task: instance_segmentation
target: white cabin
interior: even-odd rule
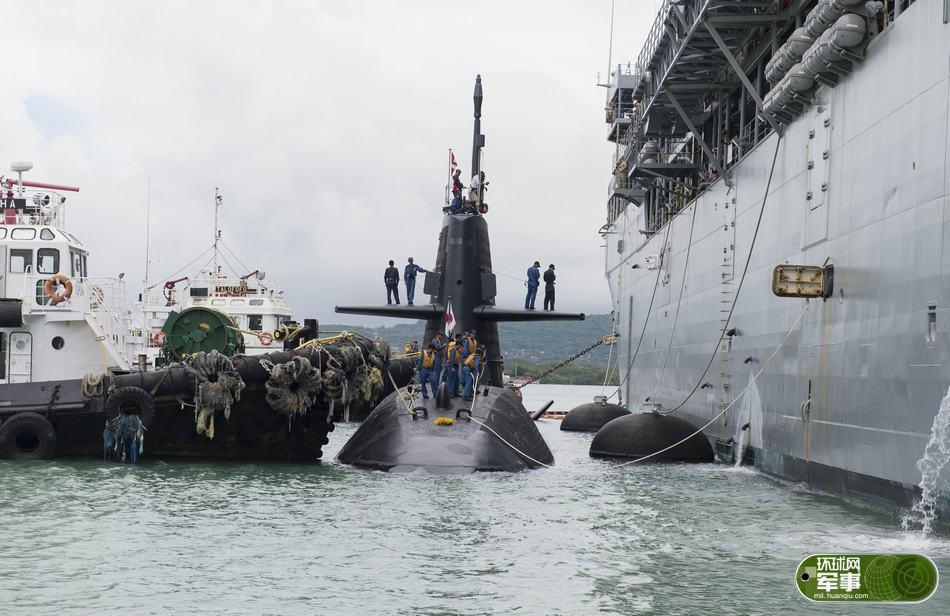
[[[273,334],[284,323],[292,320],[292,312],[284,297],[284,293],[278,286],[264,282],[265,274],[258,270],[244,274],[224,273],[218,261],[226,261],[221,254],[219,246],[224,246],[217,224],[218,214],[223,198],[216,189],[214,200],[215,208],[215,222],[213,251],[210,263],[198,269],[194,275],[165,281],[148,287],[140,298],[145,327],[148,333],[145,350],[150,365],[154,365],[163,344],[163,327],[171,311],[179,312],[194,307],[207,307],[224,313],[232,319],[244,345],[246,355],[259,355],[273,351],[280,347]]]
[[[22,383],[78,378],[87,373],[131,370],[137,361],[137,350],[142,348],[145,339],[126,308],[124,282],[119,279],[90,277],[87,250],[81,241],[64,228],[65,191],[76,192],[79,188],[21,181],[0,176],[0,295],[3,299],[3,313],[0,319],[0,383]],[[16,163],[12,169],[22,172],[30,168]]]

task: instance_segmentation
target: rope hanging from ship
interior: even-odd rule
[[[144,451],[144,434],[155,418],[156,405],[152,394],[139,386],[125,386],[114,389],[110,394],[105,404],[106,424],[103,433],[103,457],[107,460],[116,460],[122,462],[136,463],[139,457]]]
[[[682,297],[685,285],[692,245],[692,241],[695,224],[696,213],[698,209],[698,205],[694,203],[693,208],[693,212],[691,218],[689,236],[687,242],[687,249],[684,261],[681,286],[679,293],[668,345],[654,391],[650,399],[655,399],[660,387],[671,352],[681,306],[682,302]]]
[[[214,416],[217,411],[223,411],[225,419],[229,420],[232,404],[240,400],[240,395],[245,386],[231,359],[215,350],[206,353],[200,351],[184,360],[185,368],[195,379],[195,393],[194,397],[196,429],[199,434],[204,434],[211,440],[214,436]]]
[[[670,415],[682,408],[692,397],[704,381],[709,370],[715,360],[719,348],[729,328],[753,255],[766,206],[768,199],[776,165],[779,151],[783,138],[782,134],[778,134],[770,170],[756,224],[751,241],[747,258],[741,275],[727,316],[713,351],[705,368],[686,398],[672,409],[660,411],[662,415]]]
[[[764,363],[762,367],[752,378],[743,390],[719,413],[713,417],[706,423],[688,436],[668,446],[644,456],[617,465],[622,467],[645,461],[672,449],[688,441],[697,435],[702,434],[704,430],[710,426],[729,411],[756,382],[785,343],[798,326],[810,306],[806,301],[805,306],[789,330]]]
[[[637,346],[631,358],[627,368],[626,374],[618,385],[617,390],[607,399],[619,394],[624,384],[628,379],[630,375],[641,346],[648,323],[652,314],[652,310],[663,269],[662,255],[665,253],[669,237],[673,222],[672,218],[666,225],[666,232],[661,249],[658,254],[657,273],[653,290],[644,323],[639,336]]]
[[[665,415],[673,414],[684,406],[693,396],[703,382],[718,352],[719,347],[727,333],[745,279],[750,265],[768,198],[779,151],[782,141],[782,135],[778,134],[772,162],[761,205],[746,261],[735,292],[728,314],[707,365],[684,400],[674,407],[668,410],[661,410],[655,412]],[[652,307],[659,281],[661,268],[658,268],[658,273],[647,314],[638,342],[637,347],[628,365],[627,372],[615,391],[609,398],[620,393],[624,384],[630,377],[634,363],[640,348],[652,310]],[[667,239],[672,225],[671,220],[667,225]],[[684,265],[684,281],[685,283],[686,270]],[[666,240],[664,240],[664,251],[666,246]],[[689,234],[692,236],[692,226]],[[679,305],[678,300],[677,313]]]
[[[265,384],[266,392],[266,400],[273,410],[288,417],[289,427],[294,417],[306,414],[314,402],[314,398],[321,388],[322,384],[322,376],[320,371],[312,366],[311,362],[306,357],[296,356],[289,361],[281,364],[274,364],[267,360],[261,360],[261,365],[270,372],[270,377]]]

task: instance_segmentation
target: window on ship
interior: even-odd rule
[[[26,273],[28,269],[32,271],[32,262],[33,250],[13,249],[10,252],[10,264],[9,269],[10,273]]]
[[[85,255],[75,250],[70,249],[71,267],[71,277],[76,278],[82,278],[86,276],[85,265]]]
[[[248,329],[254,331],[263,331],[263,315],[257,314],[248,315]]]
[[[56,274],[59,270],[59,263],[60,257],[59,250],[54,248],[40,248],[37,252],[37,272],[43,274]]]

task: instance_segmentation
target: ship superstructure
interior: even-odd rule
[[[79,239],[65,228],[66,194],[77,192],[79,187],[24,181],[21,175],[32,168],[32,163],[18,162],[11,166],[17,178],[0,178],[0,214],[0,290],[3,298],[0,307],[0,385],[46,382],[79,377],[87,373],[132,370],[143,341],[142,333],[126,307],[124,280],[91,276],[87,249]],[[12,397],[7,405],[28,401]],[[9,394],[12,388],[4,387],[3,391]],[[8,397],[0,394],[0,402]]]
[[[618,332],[622,402],[631,408],[678,414],[701,426],[723,457],[743,456],[747,444],[759,469],[818,489],[887,505],[910,503],[921,475],[916,466],[924,451],[935,415],[950,382],[950,267],[945,248],[950,226],[947,219],[950,9],[936,0],[864,2],[853,0],[730,1],[666,0],[637,60],[612,73],[607,102],[608,140],[616,145],[603,235],[607,240],[606,269]],[[773,278],[802,265],[823,281],[811,299],[774,294]]]
[[[210,260],[189,277],[170,279],[147,288],[142,298],[142,310],[148,335],[146,352],[153,366],[164,344],[163,329],[171,311],[179,313],[193,307],[209,308],[224,313],[232,320],[245,354],[258,355],[270,352],[283,345],[275,341],[274,333],[292,321],[292,312],[280,287],[270,282],[265,283],[264,271],[256,270],[243,273],[225,271],[225,265],[232,266],[224,254],[225,247],[218,225],[218,211],[224,199],[216,189],[214,201],[215,209],[214,241],[210,249]],[[237,260],[236,254],[230,253],[232,258]]]

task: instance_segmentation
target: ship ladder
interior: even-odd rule
[[[727,214],[723,228],[725,233],[721,266],[720,313],[720,332],[724,332],[728,325],[730,316],[736,297],[736,292],[734,286],[735,270],[734,265],[735,243],[735,229],[734,218],[731,222]],[[719,409],[723,419],[720,428],[720,434],[724,434],[727,421],[724,412],[730,403],[731,377],[729,367],[732,338],[727,332],[720,340],[719,351],[719,372],[720,382]],[[731,212],[726,204],[726,213]],[[735,207],[731,211],[734,215]]]

